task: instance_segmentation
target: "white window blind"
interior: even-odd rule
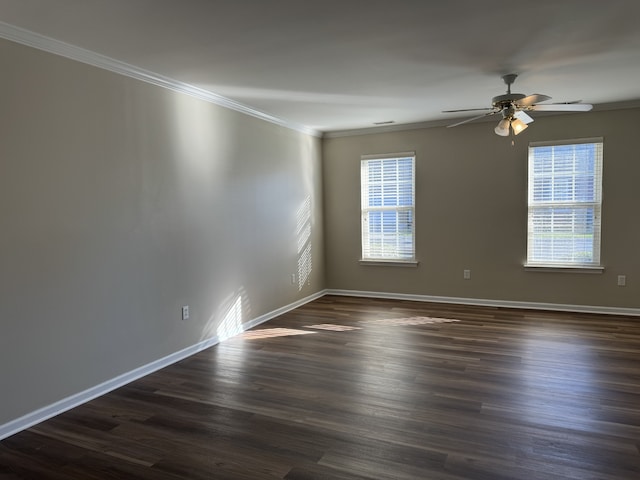
[[[600,250],[603,144],[602,139],[577,140],[577,141],[532,144],[529,148],[528,191],[528,228],[527,265],[572,266],[600,266]]]
[[[361,188],[362,260],[372,260],[413,261],[415,257],[414,234],[414,187],[415,155],[411,153],[379,156],[363,156],[361,162]]]

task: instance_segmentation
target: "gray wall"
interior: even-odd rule
[[[640,308],[639,225],[634,211],[640,203],[640,161],[634,144],[640,109],[539,118],[515,143],[492,134],[493,123],[468,124],[455,129],[435,128],[320,140],[183,95],[10,42],[0,41],[1,90],[0,146],[0,424],[214,336],[224,334],[230,323],[251,320],[327,288],[453,297]],[[526,146],[529,141],[605,136],[602,274],[544,273],[523,271],[526,242]],[[417,154],[417,268],[359,266],[360,251],[359,178],[360,154],[416,150]],[[291,274],[304,274],[310,267],[310,277],[301,284],[291,285]],[[191,320],[180,321],[180,306],[191,306]],[[616,275],[627,274],[628,287],[616,287]],[[462,280],[462,269],[472,269],[472,280]]]
[[[640,109],[631,109],[539,117],[512,145],[510,139],[496,136],[493,131],[496,122],[471,124],[449,129],[443,127],[324,139],[323,151],[327,285],[329,289],[339,289],[508,301],[633,308],[640,308],[640,224],[637,220],[637,209],[640,204],[640,160],[637,145],[637,127],[640,123]],[[527,210],[527,146],[532,141],[591,137],[604,136],[602,263],[606,268],[603,274],[534,272],[525,270]],[[416,151],[416,248],[419,264],[418,268],[365,266],[358,264],[361,252],[359,179],[361,154]],[[618,274],[627,274],[627,287],[617,287]],[[463,269],[471,269],[471,280],[463,280]]]
[[[324,289],[320,140],[197,99],[7,41],[0,41],[0,106],[0,425],[10,420],[221,333],[221,322],[249,321]],[[304,285],[291,285],[291,274],[312,267]],[[189,304],[192,318],[183,322],[180,318],[180,306]],[[302,257],[311,248],[311,263]]]

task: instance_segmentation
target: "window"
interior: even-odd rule
[[[404,153],[388,155],[364,155],[361,160],[361,205],[362,261],[372,261],[415,262],[414,229],[414,175],[415,153]]]
[[[586,267],[596,267],[600,265],[600,241],[601,219],[603,143],[600,138],[562,142],[530,144],[529,150],[528,197],[528,228],[527,265],[532,266]]]

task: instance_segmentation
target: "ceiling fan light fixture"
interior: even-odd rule
[[[504,118],[498,123],[494,130],[497,135],[504,136],[508,136],[509,134],[509,129],[510,123],[508,119]]]
[[[517,118],[516,118],[511,121],[511,126],[515,135],[517,135],[527,128],[528,126],[526,123],[521,120]]]

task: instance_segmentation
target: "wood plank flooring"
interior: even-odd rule
[[[188,479],[389,480],[427,479],[520,480],[613,480],[640,479],[640,318],[447,305],[387,300],[326,296],[259,327],[0,442],[0,480]]]

